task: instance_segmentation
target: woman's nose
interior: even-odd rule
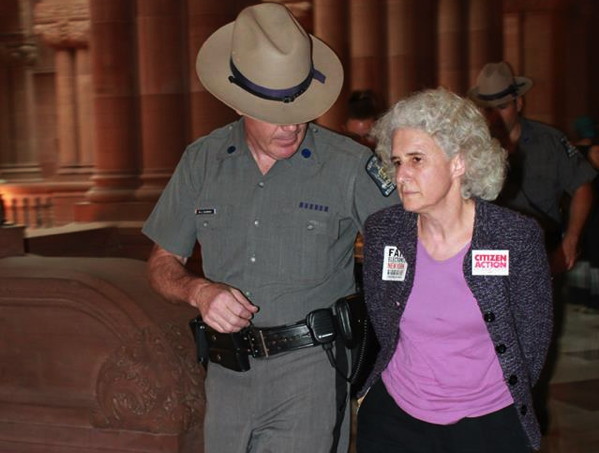
[[[396,173],[395,175],[397,184],[399,185],[402,184],[409,179],[409,172],[406,165],[398,165],[396,168]]]

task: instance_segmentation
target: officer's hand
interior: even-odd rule
[[[258,311],[258,307],[252,304],[240,291],[225,284],[209,282],[211,283],[199,285],[191,295],[191,304],[199,309],[203,321],[219,332],[224,333],[236,332],[249,325],[254,314]]]
[[[578,247],[578,242],[575,238],[571,238],[566,235],[556,250],[553,251],[550,262],[552,274],[557,274],[571,270],[574,266],[577,260],[579,254]]]

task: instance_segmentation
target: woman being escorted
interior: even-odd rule
[[[369,315],[381,347],[375,366],[361,394],[367,393],[359,410],[357,447],[359,453],[394,452],[518,453],[540,448],[540,434],[530,391],[541,372],[552,333],[552,305],[550,274],[541,230],[535,221],[484,200],[493,200],[500,191],[505,173],[505,154],[496,140],[491,138],[484,117],[471,102],[443,89],[423,91],[397,103],[376,125],[375,133],[381,158],[393,169],[401,204],[381,211],[368,218],[365,231],[364,268],[364,288]]]

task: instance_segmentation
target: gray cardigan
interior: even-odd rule
[[[541,436],[532,403],[531,388],[539,378],[550,342],[552,327],[552,297],[550,273],[541,230],[535,221],[502,207],[477,199],[473,235],[463,266],[464,277],[477,302],[493,343],[519,418],[533,448],[539,449]],[[361,391],[360,396],[377,380],[392,358],[399,338],[398,326],[413,285],[417,242],[417,215],[404,211],[400,204],[375,213],[366,221],[364,255],[364,288],[368,312],[380,345],[380,351],[372,372]],[[509,276],[471,275],[472,250],[509,250]],[[404,281],[387,281],[382,279],[383,251],[387,245],[397,246],[407,262],[407,273]]]

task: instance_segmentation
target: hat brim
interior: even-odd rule
[[[485,107],[495,107],[510,101],[516,97],[524,95],[532,86],[533,84],[532,80],[526,77],[516,76],[514,78],[517,88],[515,95],[513,94],[508,94],[500,98],[491,100],[485,100],[480,98],[480,94],[478,86],[476,86],[470,89],[467,94],[469,98],[473,100],[477,105]]]
[[[203,45],[198,53],[196,60],[196,71],[200,81],[207,90],[222,102],[245,115],[268,123],[284,125],[305,123],[314,120],[329,110],[337,99],[341,90],[343,82],[343,67],[338,57],[329,47],[316,37],[310,35],[312,42],[312,56],[314,68],[326,76],[324,84],[314,79],[308,89],[292,102],[287,103],[260,98],[246,91],[235,84],[229,81],[231,46],[234,23],[230,23],[222,27],[212,34]]]

